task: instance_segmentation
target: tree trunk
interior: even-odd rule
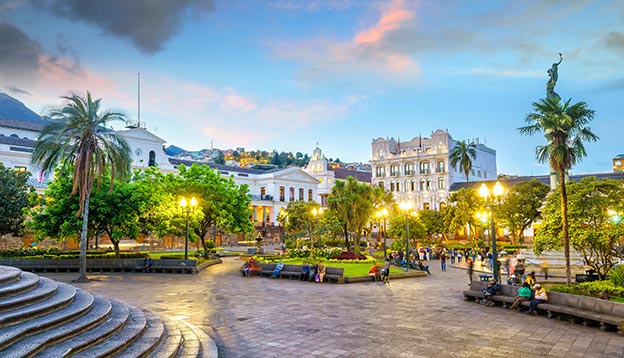
[[[81,236],[80,245],[80,258],[79,275],[75,282],[78,283],[83,283],[88,282],[88,278],[86,274],[86,264],[87,242],[87,230],[88,224],[89,202],[89,196],[91,195],[86,195],[85,198],[83,210],[83,219]]]
[[[567,208],[567,196],[565,182],[565,174],[564,170],[559,172],[560,178],[560,183],[562,218],[562,229],[564,250],[566,273],[566,282],[569,287],[571,284],[571,278],[570,255],[570,248],[568,231]]]
[[[115,255],[116,258],[119,258],[120,251],[119,246],[120,240],[111,240],[112,244],[113,243]]]
[[[349,250],[349,246],[348,231],[346,227],[344,225],[343,227],[343,231],[345,240],[345,245],[348,252]]]

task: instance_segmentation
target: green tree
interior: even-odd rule
[[[472,162],[476,159],[476,147],[473,143],[469,144],[465,141],[458,141],[453,148],[449,154],[449,162],[452,167],[462,172],[466,178],[466,182],[470,181],[469,180],[469,175],[471,171],[473,166]]]
[[[301,201],[292,201],[288,203],[285,213],[284,211],[284,228],[286,233],[290,235],[295,235],[300,234],[302,237],[312,231],[312,223],[317,220],[312,213],[314,209],[319,210],[320,206],[317,202]]]
[[[339,223],[343,233],[347,250],[348,251],[353,243],[354,251],[359,252],[359,239],[368,222],[372,216],[374,209],[374,193],[373,188],[369,185],[359,182],[349,175],[345,180],[337,180],[331,194],[328,198],[328,208],[331,213]],[[349,240],[350,234],[354,240]]]
[[[562,103],[559,99],[550,97],[533,103],[533,112],[526,116],[525,121],[528,125],[519,128],[520,134],[531,135],[538,133],[543,133],[547,143],[536,148],[536,158],[541,163],[549,162],[551,170],[555,171],[558,177],[561,201],[563,245],[566,264],[566,279],[568,286],[571,284],[570,253],[566,184],[566,174],[573,166],[582,160],[587,154],[583,142],[595,141],[599,139],[590,129],[587,125],[593,120],[595,112],[587,107],[585,101],[572,104],[570,99]]]
[[[450,204],[445,211],[445,215],[444,219],[445,225],[450,233],[456,232],[460,228],[468,226],[470,232],[474,233],[479,225],[477,221],[476,214],[479,209],[483,208],[483,200],[473,188],[463,188],[458,191],[451,194],[449,198],[449,202]],[[478,237],[475,235],[468,237],[476,247]]]
[[[511,235],[512,244],[516,245],[523,242],[524,238],[523,232],[534,222],[540,218],[540,209],[549,191],[548,186],[536,180],[531,181],[519,183],[510,188],[506,193],[504,199],[500,205],[496,207],[495,212],[496,221],[509,228]]]
[[[409,237],[411,245],[415,244],[417,240],[421,240],[425,238],[427,234],[427,229],[420,219],[418,215],[412,215],[412,213],[406,213],[397,209],[392,216],[390,216],[388,232],[390,236],[399,238],[404,242],[406,235],[406,214],[407,216],[407,224],[409,231]],[[401,248],[405,248],[405,242]]]
[[[111,176],[110,187],[112,188],[115,177],[124,177],[130,173],[130,152],[128,144],[118,133],[109,129],[111,121],[125,121],[125,116],[121,113],[100,110],[101,99],[93,100],[91,95],[88,91],[85,98],[75,94],[69,97],[61,97],[67,101],[64,107],[53,109],[48,113],[49,121],[41,131],[33,151],[32,158],[33,164],[40,166],[44,174],[50,174],[60,162],[62,171],[71,164],[73,168],[73,183],[71,195],[79,194],[79,208],[77,215],[82,215],[82,230],[80,244],[80,270],[76,282],[84,282],[88,281],[86,274],[86,260],[89,206],[89,201],[95,179],[102,179],[106,172],[110,170]]]
[[[420,210],[418,216],[419,220],[421,221],[425,228],[426,232],[426,237],[433,239],[435,235],[440,234],[445,235],[444,217],[442,211],[430,210]]]
[[[57,172],[55,180],[49,183],[42,197],[37,197],[28,216],[32,219],[25,224],[33,232],[35,241],[41,241],[47,238],[51,238],[60,242],[79,235],[82,227],[82,220],[75,215],[79,207],[79,197],[70,195],[72,190],[73,182],[68,172],[64,176]]]
[[[17,172],[5,167],[0,163],[0,235],[8,234],[19,235],[22,231],[22,225],[24,221],[24,211],[29,205],[29,196],[34,192],[34,188],[28,184],[29,173],[25,172]]]
[[[197,221],[193,230],[199,238],[206,253],[210,251],[208,245],[212,246],[207,240],[208,236],[219,228],[223,231],[234,233],[245,233],[253,231],[253,225],[250,220],[251,212],[250,208],[251,200],[247,184],[237,185],[231,177],[225,178],[208,166],[195,164],[190,167],[180,166],[177,187],[177,191],[180,195],[187,194],[188,196],[195,195],[199,202],[198,209],[202,214],[196,217]]]
[[[568,184],[569,201],[568,206],[570,216],[569,225],[570,241],[575,250],[583,254],[585,263],[604,277],[614,265],[614,258],[617,254],[616,250],[624,233],[624,229],[621,223],[613,222],[609,212],[611,210],[620,213],[624,211],[624,190],[622,181],[617,181],[608,179],[600,180],[594,177],[587,177],[578,182]],[[562,242],[562,228],[560,198],[560,191],[555,191],[548,196],[543,215],[543,222],[536,234],[534,242],[534,251],[538,254],[545,250],[561,248]]]

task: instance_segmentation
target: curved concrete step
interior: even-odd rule
[[[19,277],[22,272],[22,270],[18,268],[7,266],[0,266],[0,285],[1,285],[15,281]]]
[[[129,311],[127,305],[115,300],[109,300],[112,306],[109,314],[105,321],[98,325],[75,336],[71,339],[60,342],[39,352],[34,356],[39,358],[52,357],[66,357],[88,348],[105,340],[124,326],[128,319],[129,315]]]
[[[58,286],[53,295],[43,301],[30,304],[11,310],[0,312],[0,328],[15,324],[32,319],[64,307],[70,304],[76,295],[76,288],[67,284],[59,285]],[[25,296],[19,295],[20,296],[11,297],[10,300],[18,299]],[[50,280],[41,278],[45,282]],[[27,301],[26,303],[31,303],[31,301]]]
[[[43,349],[49,344],[70,339],[84,330],[86,330],[98,325],[107,318],[111,310],[111,303],[107,298],[97,295],[93,295],[93,299],[91,307],[86,313],[68,322],[64,322],[60,325],[51,330],[46,330],[28,337],[20,340],[18,344],[14,344],[6,349],[0,351],[0,355],[4,358],[17,358],[26,356],[30,356]],[[71,319],[71,315],[66,318]]]
[[[69,305],[61,308],[54,306],[58,308],[50,313],[25,321],[23,321],[18,324],[0,329],[0,350],[4,349],[26,337],[62,324],[71,321],[87,312],[91,307],[94,300],[94,296],[86,291],[77,290],[71,286],[63,284],[59,286],[59,290],[66,286],[74,289],[71,300]]]
[[[40,279],[34,289],[22,292],[17,295],[6,297],[0,299],[0,310],[8,312],[9,310],[29,305],[32,305],[49,297],[55,294],[58,287],[58,282],[47,279]],[[28,275],[34,275],[29,273],[28,273]]]
[[[160,343],[148,356],[151,358],[174,358],[181,348],[184,342],[184,339],[180,329],[178,326],[177,321],[166,317],[161,318],[165,328],[164,340],[163,338]]]
[[[114,334],[104,341],[74,355],[71,357],[82,358],[107,357],[112,356],[134,342],[143,332],[146,328],[147,324],[147,319],[143,311],[133,306],[128,305],[129,311],[129,316],[128,320],[124,326]]]
[[[32,273],[22,272],[20,276],[15,280],[9,283],[6,283],[0,286],[0,298],[10,297],[21,293],[27,291],[34,289],[38,284],[40,279],[38,275],[30,274]]]
[[[143,332],[141,336],[131,344],[114,356],[118,358],[126,358],[145,357],[149,354],[159,345],[165,334],[165,328],[161,319],[154,313],[148,310],[143,310],[144,313],[147,319],[147,327]]]
[[[189,358],[193,357],[202,358],[218,358],[218,352],[216,344],[213,339],[209,336],[201,329],[187,322],[178,319],[178,326],[181,330],[184,338],[184,343],[181,350],[176,357],[179,358]]]

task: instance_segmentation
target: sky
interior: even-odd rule
[[[535,147],[545,143],[543,135],[523,136],[518,132],[534,101],[544,98],[549,67],[564,53],[555,90],[564,99],[586,102],[596,115],[590,127],[601,140],[586,145],[587,157],[573,168],[572,174],[612,172],[612,158],[624,151],[621,138],[624,85],[624,2],[619,0],[462,1],[458,0],[415,1],[403,0],[144,0],[122,1],[86,0],[0,0],[0,90],[18,99],[39,114],[64,103],[60,97],[88,91],[102,100],[103,107],[122,111],[131,119],[138,118],[138,72],[141,78],[140,115],[148,129],[170,144],[191,150],[214,147],[291,151],[311,154],[317,143],[327,157],[347,162],[371,160],[371,141],[381,136],[407,141],[422,134],[425,138],[438,129],[447,129],[456,141],[476,138],[497,151],[498,174],[519,175],[547,175],[548,166],[535,161]]]

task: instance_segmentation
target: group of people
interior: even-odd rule
[[[315,265],[311,266],[304,260],[301,271],[300,280],[305,281],[317,282],[322,283],[326,273],[326,269],[325,265],[321,262],[319,262]]]
[[[526,313],[528,314],[532,314],[540,303],[545,303],[549,299],[545,289],[540,284],[535,282],[535,272],[530,272],[521,283],[521,287],[519,287],[513,303],[509,308],[514,309],[519,309],[522,302],[530,301],[529,308]],[[487,286],[481,289],[483,295],[481,303],[488,306],[493,306],[494,304],[491,298],[492,296],[497,294],[501,289],[501,287],[494,278],[490,278]],[[522,276],[511,274],[514,280]]]
[[[382,281],[385,283],[389,283],[390,267],[391,263],[390,258],[386,258],[383,267],[380,267],[379,264],[375,263],[369,270],[368,274],[376,281]]]

